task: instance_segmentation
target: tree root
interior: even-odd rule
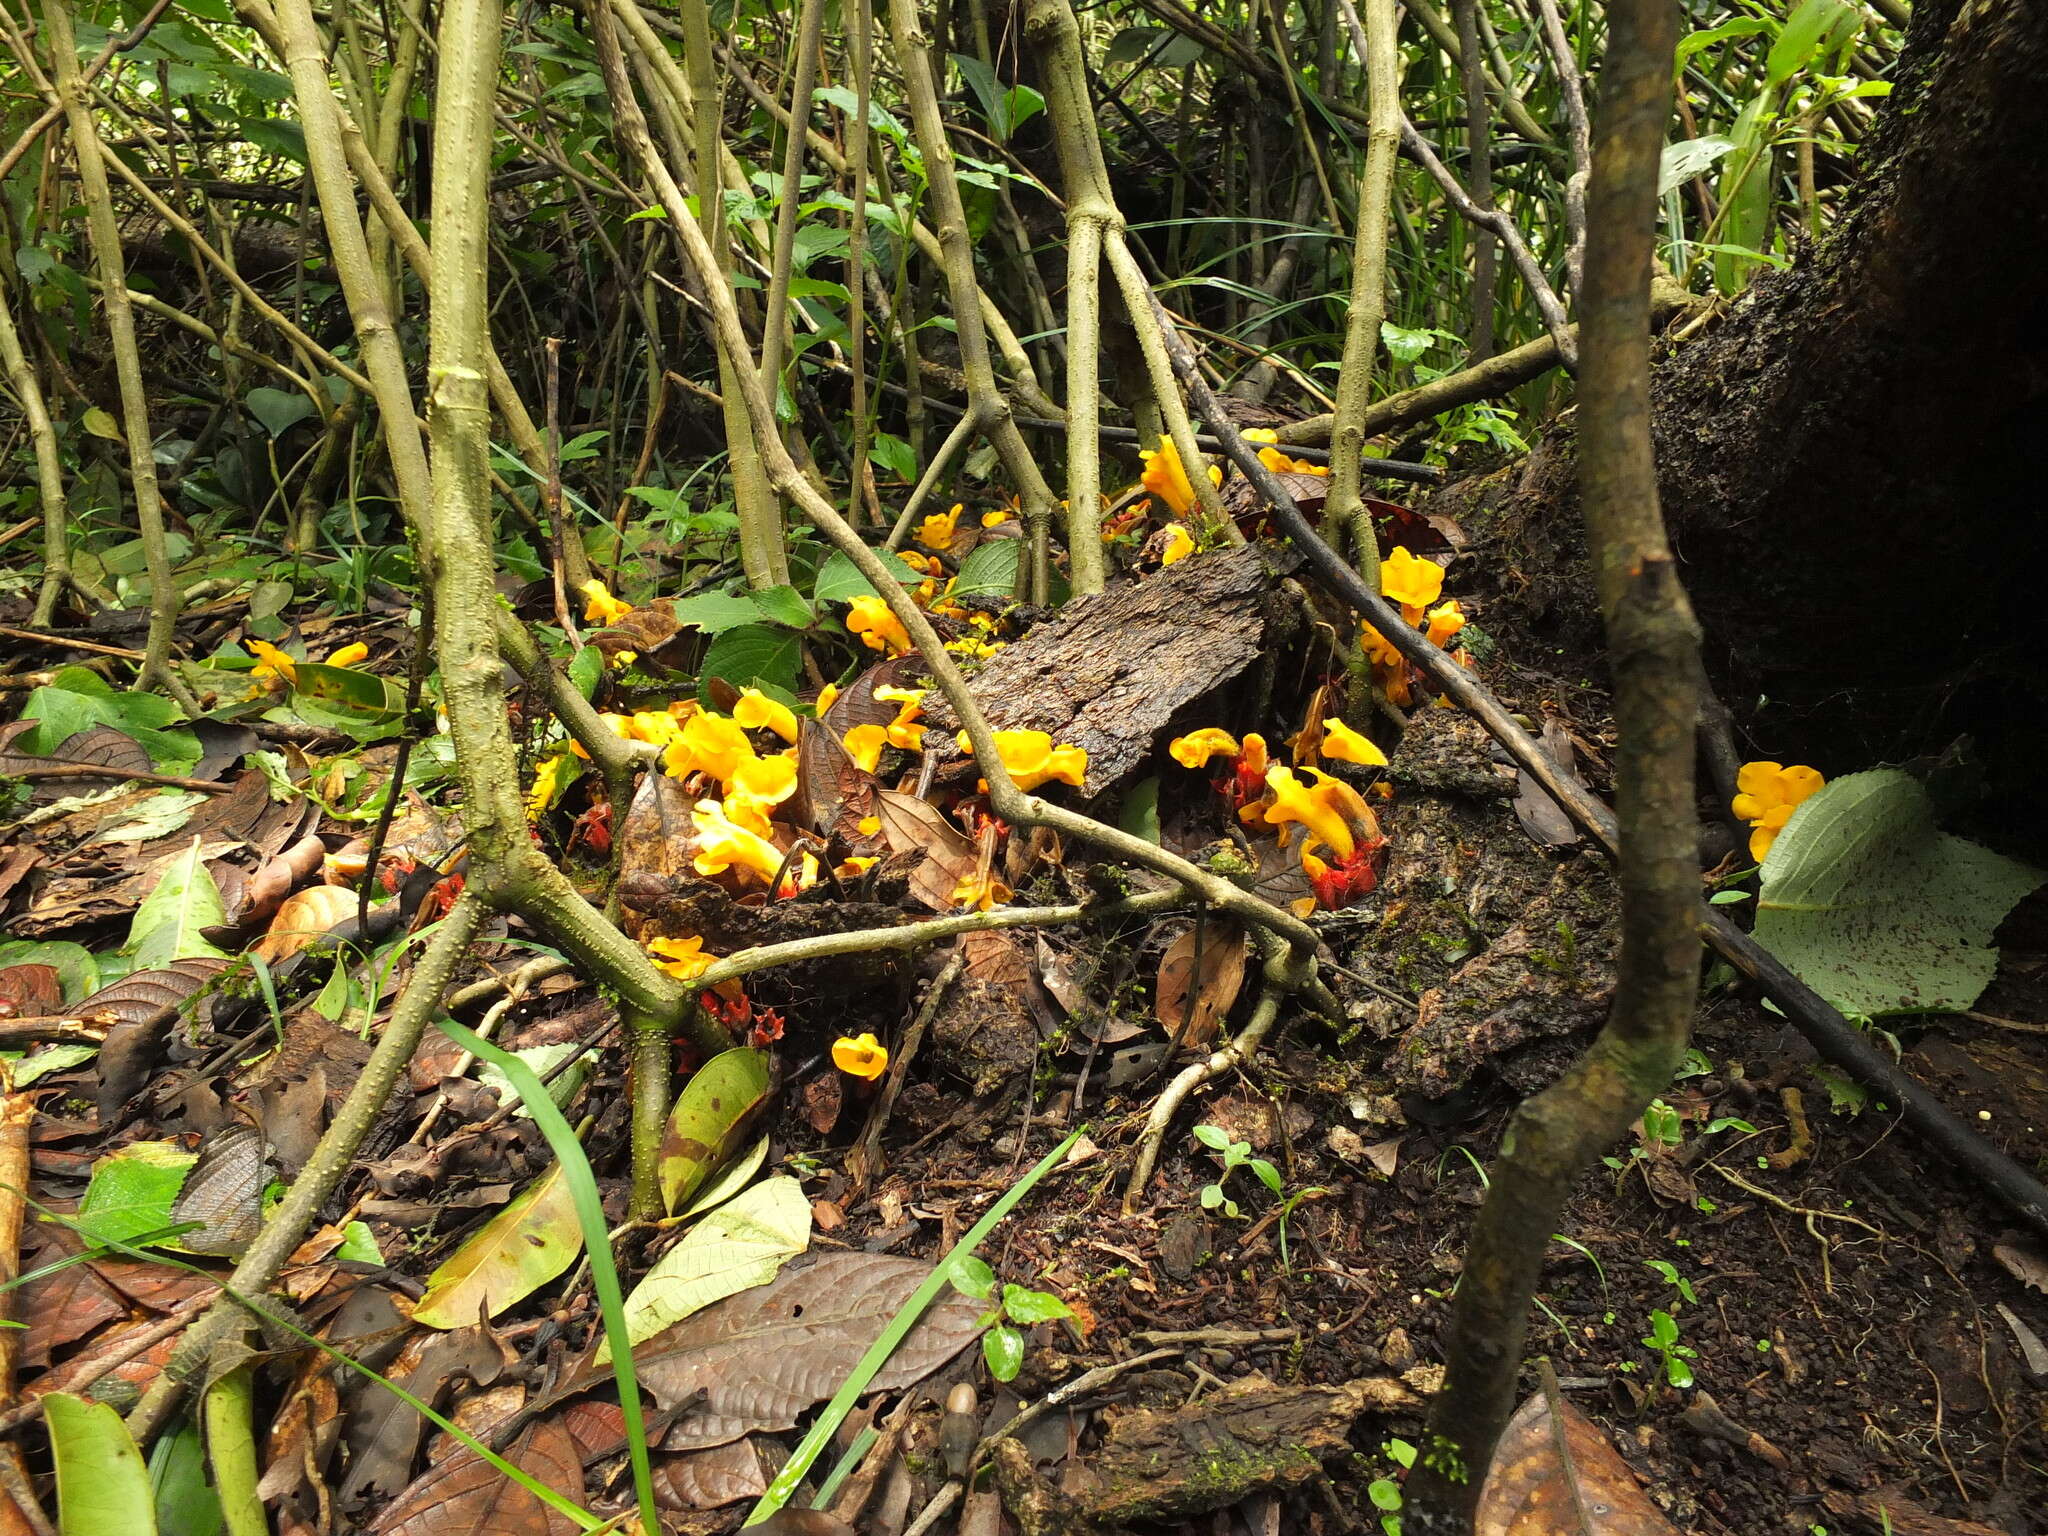
[[[1149,1115],[1125,1191],[1122,1211],[1127,1215],[1133,1214],[1154,1171],[1167,1130],[1180,1107],[1196,1089],[1249,1062],[1276,1020],[1283,990],[1269,981],[1263,990],[1249,1022],[1229,1044],[1181,1071],[1158,1096]]]

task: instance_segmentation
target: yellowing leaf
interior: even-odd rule
[[[562,1165],[557,1163],[497,1214],[429,1277],[427,1288],[412,1316],[416,1323],[448,1330],[492,1317],[564,1272],[584,1246],[582,1232]]]
[[[785,1262],[807,1249],[812,1210],[798,1180],[779,1175],[754,1186],[708,1214],[657,1262],[624,1303],[629,1336],[636,1346],[714,1301],[772,1280]],[[610,1359],[608,1350],[600,1352],[599,1362]]]
[[[98,406],[87,410],[82,419],[82,424],[88,432],[98,437],[115,442],[123,441],[122,435],[115,419],[110,413]]]

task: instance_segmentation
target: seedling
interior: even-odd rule
[[[1667,1381],[1675,1388],[1687,1388],[1694,1384],[1694,1375],[1688,1362],[1698,1356],[1696,1351],[1679,1343],[1680,1333],[1679,1325],[1671,1313],[1658,1308],[1650,1313],[1652,1333],[1641,1341],[1661,1357]]]
[[[966,1295],[994,1303],[978,1322],[986,1329],[982,1341],[984,1358],[994,1379],[1005,1383],[1016,1378],[1022,1366],[1025,1346],[1022,1329],[1038,1324],[1072,1318],[1073,1312],[1058,1296],[1010,1283],[1003,1284],[999,1301],[996,1297],[996,1277],[987,1262],[969,1256],[958,1263],[953,1284]]]
[[[1223,1185],[1233,1171],[1240,1167],[1248,1168],[1274,1195],[1283,1195],[1284,1185],[1280,1172],[1270,1162],[1253,1156],[1249,1142],[1232,1140],[1220,1127],[1199,1123],[1193,1130],[1194,1137],[1204,1146],[1219,1154],[1222,1159],[1222,1171],[1217,1180],[1203,1187],[1200,1196],[1201,1206],[1207,1210],[1221,1209],[1226,1216],[1237,1219],[1241,1214],[1237,1203],[1227,1195]]]

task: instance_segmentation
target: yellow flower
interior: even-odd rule
[[[1332,718],[1323,721],[1325,732],[1321,746],[1321,754],[1326,758],[1367,766],[1385,766],[1389,760],[1375,744],[1340,720]]]
[[[556,752],[537,764],[534,784],[527,801],[527,812],[530,819],[536,820],[550,808],[560,796],[567,783],[566,770],[570,761],[566,754]]]
[[[846,732],[842,740],[848,755],[862,771],[871,774],[877,771],[882,750],[888,743],[888,729],[880,724],[869,723],[853,727]]]
[[[873,595],[864,595],[851,598],[847,626],[851,632],[860,636],[868,648],[893,655],[905,653],[911,649],[910,641],[901,621],[891,612],[883,598]]]
[[[1172,740],[1168,748],[1170,756],[1184,767],[1191,769],[1200,769],[1206,766],[1211,757],[1219,754],[1235,757],[1241,752],[1238,741],[1226,731],[1217,727],[1205,727]]]
[[[680,732],[665,748],[663,760],[665,769],[672,777],[685,778],[696,772],[703,772],[723,782],[731,780],[741,762],[756,756],[745,733],[734,720],[724,716],[700,713],[685,722]]]
[[[680,735],[684,727],[684,721],[668,710],[635,711],[627,720],[624,734],[627,738],[659,747],[665,747]]]
[[[617,671],[624,671],[632,666],[638,660],[638,653],[632,650],[622,649],[611,654],[609,661],[611,669]]]
[[[765,883],[773,881],[784,863],[784,853],[766,838],[733,821],[719,802],[708,800],[698,802],[691,816],[700,838],[700,847],[692,862],[698,874],[715,875],[736,867],[748,870]],[[790,863],[795,889],[805,889],[815,878],[815,859],[806,853]]]
[[[956,536],[958,523],[964,511],[964,505],[956,503],[947,513],[929,515],[923,519],[917,536],[920,543],[935,551],[944,551],[950,548]]]
[[[994,740],[1003,765],[1019,789],[1028,791],[1054,779],[1080,788],[1085,778],[1088,756],[1084,749],[1065,744],[1055,747],[1048,732],[1029,730],[999,730],[994,733]],[[972,753],[971,745],[964,730],[957,738],[960,751]]]
[[[601,579],[593,578],[581,584],[579,589],[586,599],[585,622],[609,625],[615,624],[632,610],[632,605],[615,599]]]
[[[1427,637],[1433,644],[1445,648],[1468,622],[1457,601],[1453,599],[1428,612]]]
[[[1827,781],[1817,770],[1806,766],[1786,767],[1775,762],[1762,761],[1743,764],[1738,773],[1737,785],[1739,792],[1732,801],[1733,813],[1754,827],[1749,847],[1752,857],[1761,863],[1778,835],[1799,805],[1823,787]]]
[[[856,1037],[840,1037],[833,1044],[831,1054],[835,1067],[846,1074],[868,1081],[877,1080],[887,1068],[890,1054],[873,1033],[864,1033]]]
[[[798,734],[798,725],[793,711],[786,705],[754,688],[747,688],[733,707],[733,720],[745,730],[770,729],[786,742],[795,744]]]
[[[878,835],[882,829],[879,816],[870,815],[860,819],[857,825],[857,830],[863,837],[872,837]]]
[[[1412,623],[1419,618],[1421,610],[1440,596],[1444,579],[1443,567],[1431,561],[1414,556],[1404,547],[1397,546],[1381,566],[1381,591],[1388,600],[1414,612],[1408,615]]]
[[[343,668],[351,667],[368,658],[370,650],[365,643],[357,642],[338,649],[326,657],[323,664]]]
[[[881,686],[873,689],[873,697],[879,701],[899,704],[898,714],[885,730],[890,744],[907,751],[920,751],[927,727],[916,722],[921,712],[921,704],[927,690]]]
[[[1184,525],[1174,521],[1166,526],[1167,539],[1161,554],[1162,566],[1170,565],[1188,557],[1196,551],[1195,540]]]
[[[727,815],[736,823],[764,837],[769,835],[772,809],[794,795],[797,782],[797,766],[792,756],[784,754],[744,759],[736,767],[724,805]]]
[[[262,640],[251,638],[246,643],[248,649],[257,659],[257,664],[251,673],[251,679],[267,685],[274,680],[289,685],[296,684],[296,662],[280,649]]]
[[[1269,770],[1265,780],[1274,800],[1263,816],[1268,824],[1298,823],[1306,827],[1314,842],[1329,847],[1340,863],[1350,860],[1357,846],[1354,828],[1364,829],[1369,837],[1377,835],[1377,820],[1361,796],[1347,784],[1315,769],[1303,770],[1317,780],[1313,786],[1303,784],[1291,769],[1277,765]]]
[[[965,635],[944,643],[944,650],[971,662],[983,662],[1005,647],[1005,642],[986,639],[973,635]]]
[[[899,551],[898,558],[907,566],[923,575],[936,576],[944,570],[943,562],[939,561],[936,556],[929,556],[915,550]]]
[[[827,682],[821,689],[813,705],[814,715],[821,719],[839,696],[841,691],[836,683]]]
[[[856,879],[863,875],[879,861],[879,856],[861,855],[849,855],[834,871],[843,879]]]
[[[646,948],[655,959],[656,968],[680,981],[689,981],[708,969],[718,957],[704,953],[702,936],[692,936],[680,939],[661,937],[647,941]]]
[[[983,513],[980,518],[980,525],[986,529],[993,529],[1012,519],[1015,514],[1008,508]]]
[[[1140,456],[1144,463],[1142,482],[1144,489],[1162,500],[1176,517],[1185,516],[1198,505],[1197,496],[1170,437],[1162,435],[1158,451],[1142,450]],[[1219,466],[1208,466],[1212,484],[1220,484],[1222,473]]]
[[[1273,473],[1302,473],[1326,476],[1330,473],[1329,467],[1293,458],[1276,446],[1264,446],[1259,449],[1257,456],[1262,464]],[[1279,441],[1278,433],[1271,429],[1254,429],[1246,430],[1242,435],[1249,444],[1277,445]]]
[[[982,870],[959,880],[951,894],[951,902],[956,905],[972,907],[985,911],[1009,901],[1014,893],[992,870]]]

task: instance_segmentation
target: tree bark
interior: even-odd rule
[[[1822,245],[1787,271],[1760,278],[1720,321],[1662,358],[1653,394],[1660,482],[1682,575],[1707,633],[1707,658],[1761,757],[1815,761],[1831,772],[1940,749],[1962,733],[1977,736],[1995,776],[1992,790],[2022,793],[2048,692],[2039,662],[2048,609],[2032,591],[2048,545],[2032,459],[2048,377],[2048,288],[2035,277],[2048,220],[2048,191],[2033,162],[2048,125],[2048,8],[2022,0],[1921,0],[1885,113],[1867,145],[1853,207]],[[1566,426],[1513,471],[1448,488],[1437,502],[1512,549],[1522,579],[1515,615],[1586,655],[1600,643],[1592,577],[1576,542],[1576,446]]]

